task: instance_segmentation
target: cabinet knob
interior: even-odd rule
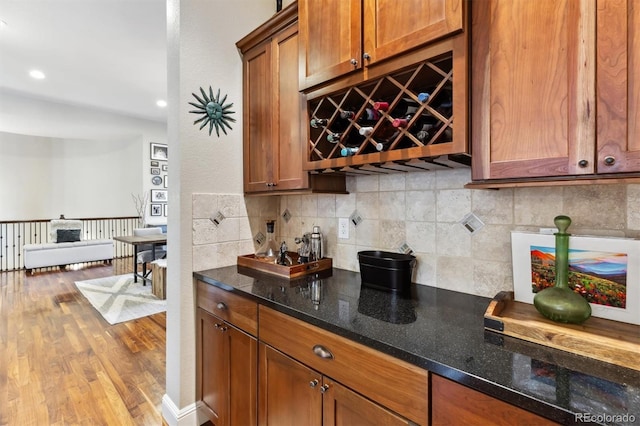
[[[578,164],[579,166],[579,167],[583,168],[587,167],[589,162],[588,161],[583,159],[584,160],[580,160]]]
[[[614,165],[616,161],[614,156],[606,156],[604,159],[604,164],[608,166],[610,166]]]
[[[354,58],[353,57],[350,61],[350,62],[354,67],[354,68],[358,66],[358,61]]]
[[[309,384],[311,388],[315,388],[319,383],[320,382],[316,379],[313,379]]]
[[[368,61],[369,59],[370,61],[371,57],[368,53],[365,52],[363,55],[363,59]]]
[[[215,324],[214,325],[215,328],[220,328],[221,326],[222,325],[217,323]]]
[[[328,391],[329,387],[329,385],[325,384],[320,387],[320,392],[324,394],[324,393]]]
[[[220,310],[225,310],[227,309],[227,305],[225,303],[221,302],[220,302],[218,303],[217,303],[216,307]]]
[[[332,359],[334,358],[332,353],[321,345],[315,345],[313,348],[314,355],[315,354],[321,358],[326,359]]]

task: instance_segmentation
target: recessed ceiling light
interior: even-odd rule
[[[32,78],[40,80],[45,78],[45,74],[42,71],[38,70],[31,70],[29,73],[29,74]]]
[[[164,100],[158,100],[156,103],[157,106],[163,108],[167,106],[167,102]]]

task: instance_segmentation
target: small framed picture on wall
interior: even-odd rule
[[[166,144],[150,143],[150,160],[157,160],[164,161],[168,160],[168,147]]]
[[[150,215],[153,216],[162,216],[163,210],[163,205],[161,204],[151,204],[150,206],[151,210]]]
[[[151,171],[151,175],[160,175],[161,170],[159,169],[161,168],[152,168],[150,169]]]
[[[151,202],[154,203],[165,203],[168,201],[167,190],[153,189],[151,191]]]
[[[164,164],[162,166],[162,171],[168,171],[168,165]]]
[[[163,207],[163,211],[164,217],[167,217],[168,215],[168,204],[164,204]]]
[[[168,175],[164,175],[163,181],[164,185],[164,188],[168,188]]]
[[[151,167],[159,167],[159,161],[151,161]]]

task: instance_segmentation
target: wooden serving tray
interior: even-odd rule
[[[621,322],[592,317],[581,324],[564,324],[551,321],[541,315],[533,305],[519,302],[513,300],[513,292],[500,292],[491,301],[484,315],[484,325],[485,329],[595,359],[640,371],[640,326]]]
[[[287,278],[295,278],[313,273],[317,273],[325,270],[332,269],[332,258],[323,258],[318,261],[310,262],[298,265],[297,261],[299,256],[296,252],[288,252],[288,254],[295,263],[291,266],[285,266],[277,264],[264,262],[256,259],[255,254],[242,255],[237,257],[237,265],[255,269],[267,273]]]

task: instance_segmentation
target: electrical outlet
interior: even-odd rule
[[[348,239],[349,237],[349,219],[347,218],[339,218],[338,229],[338,238],[343,239]]]

